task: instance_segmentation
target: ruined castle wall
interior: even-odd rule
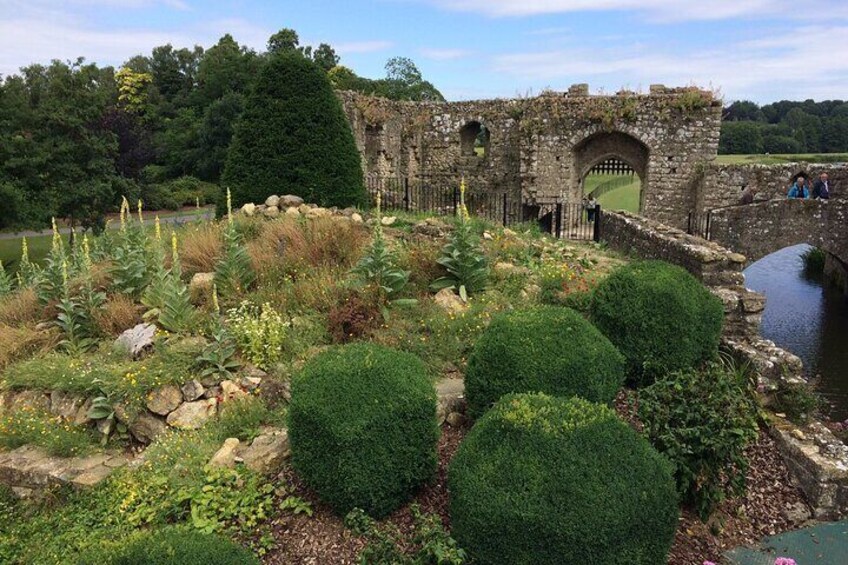
[[[589,96],[587,85],[578,85],[563,93],[549,93],[533,98],[439,103],[427,102],[396,102],[345,92],[338,93],[352,127],[366,175],[412,179],[425,177],[436,183],[455,184],[464,176],[470,191],[505,191],[520,197],[525,204],[540,207],[540,214],[559,198],[575,201],[582,197],[582,177],[593,166],[608,158],[624,159],[636,170],[643,182],[643,214],[673,225],[684,226],[689,211],[698,205],[698,181],[706,167],[716,156],[720,126],[720,103],[701,90],[653,87],[648,95],[624,92],[611,96]],[[462,128],[475,121],[489,129],[489,142],[483,157],[473,153],[463,141]]]

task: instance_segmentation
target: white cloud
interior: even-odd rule
[[[844,0],[807,0],[802,7],[792,0],[576,0],[464,0],[460,2],[453,0],[422,0],[448,10],[476,13],[494,17],[513,17],[582,12],[629,11],[642,13],[656,21],[719,20],[749,16],[780,15],[789,19],[817,18],[822,16],[843,18],[848,16]]]
[[[423,58],[439,61],[445,61],[456,60],[469,57],[474,53],[472,51],[463,49],[452,49],[448,48],[444,49],[436,48],[421,48],[419,51]]]
[[[637,84],[664,83],[670,85],[694,84],[719,87],[724,94],[732,98],[751,97],[765,102],[781,98],[844,98],[848,84],[848,42],[809,40],[813,33],[818,37],[848,37],[848,26],[830,26],[797,29],[797,34],[774,42],[768,37],[755,37],[707,51],[682,52],[674,53],[655,47],[633,45],[606,49],[575,48],[552,51],[508,54],[493,58],[493,70],[538,83],[546,81],[580,82],[593,79],[613,91],[623,84]]]

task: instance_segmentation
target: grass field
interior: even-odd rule
[[[848,153],[835,153],[831,154],[777,154],[769,155],[763,154],[741,155],[719,155],[715,163],[722,164],[777,164],[797,162],[820,163],[848,162]]]
[[[613,210],[623,210],[631,212],[638,213],[640,208],[640,200],[641,182],[638,177],[635,177],[633,182],[610,191],[600,196],[597,200],[603,208]],[[618,175],[591,174],[587,176],[584,182],[584,192],[588,193],[595,189],[598,185],[608,181],[622,178]]]
[[[17,264],[21,256],[22,238],[14,238],[12,239],[0,239],[0,260],[7,272],[12,273],[17,271]],[[42,261],[50,250],[52,241],[52,235],[43,235],[37,236],[27,237],[30,260],[36,263]],[[68,242],[68,235],[62,237]]]

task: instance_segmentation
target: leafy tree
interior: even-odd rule
[[[252,90],[245,100],[245,108],[229,151],[222,181],[231,188],[235,205],[264,201],[269,194],[292,193],[325,206],[346,206],[364,204],[366,198],[360,159],[348,122],[325,74],[315,64],[295,52],[273,55],[260,72]]]
[[[270,37],[267,44],[267,49],[269,54],[277,54],[289,51],[296,51],[299,45],[299,37],[296,31],[288,28],[283,28]]]
[[[329,71],[338,65],[340,58],[332,47],[325,43],[321,43],[318,47],[312,54],[312,60],[327,73]]]
[[[763,152],[763,142],[760,128],[756,124],[749,122],[724,122],[721,127],[721,134],[719,152],[726,154],[758,154]]]
[[[724,110],[723,120],[728,121],[765,121],[765,117],[762,111],[756,103],[749,101],[736,101]]]

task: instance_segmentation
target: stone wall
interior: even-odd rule
[[[725,323],[722,341],[725,348],[741,361],[750,363],[758,373],[765,404],[769,402],[769,393],[781,383],[795,383],[802,379],[802,364],[796,356],[759,337],[759,324],[765,305],[765,297],[744,287],[743,267],[748,259],[713,242],[689,235],[682,231],[642,217],[629,214],[605,212],[602,217],[602,237],[611,247],[640,258],[664,260],[684,267],[701,281],[722,300],[725,310]],[[771,430],[788,467],[813,509],[817,519],[836,519],[848,516],[848,447],[840,441],[822,423],[812,422],[802,427],[795,426],[780,415],[773,415]]]
[[[848,259],[848,201],[839,197],[827,201],[790,199],[783,197],[754,204],[721,208],[711,211],[710,239],[728,248],[743,254],[752,262],[788,246],[805,243],[821,248],[842,260]]]
[[[816,179],[821,172],[828,172],[832,195],[837,198],[848,194],[848,165],[798,163],[770,165],[745,164],[737,165],[721,165],[713,163],[708,167],[701,190],[703,194],[701,211],[710,210],[726,206],[738,205],[744,185],[758,189],[757,200],[781,199],[785,198],[794,176],[802,171]]]
[[[366,175],[400,178],[424,177],[454,184],[464,175],[471,191],[506,191],[520,197],[529,206],[545,210],[558,198],[581,199],[583,177],[594,166],[609,158],[618,158],[630,164],[643,180],[642,209],[644,214],[678,226],[684,226],[689,211],[697,207],[697,189],[709,162],[716,157],[720,127],[721,104],[710,93],[696,89],[653,86],[649,94],[623,92],[610,96],[589,96],[587,85],[577,85],[563,93],[547,93],[534,98],[437,103],[397,102],[345,92],[338,93],[354,132]],[[463,132],[468,124],[480,124],[489,130],[489,141],[483,156],[476,155]]]

